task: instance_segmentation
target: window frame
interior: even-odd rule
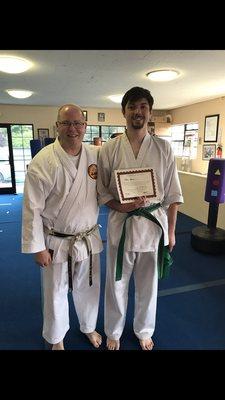
[[[87,133],[84,136],[83,142],[85,143],[92,144],[94,143],[94,137],[98,137],[102,139],[102,143],[103,143],[110,139],[110,138],[113,133],[116,133],[121,132],[122,129],[124,129],[124,133],[126,130],[126,126],[124,125],[89,125],[88,123],[87,128],[98,127],[98,133],[91,133],[91,140],[85,140],[85,136]],[[103,137],[104,132],[101,132],[105,129],[103,128],[109,128],[108,136],[106,139],[104,135]],[[115,131],[116,127],[118,129]]]
[[[172,126],[172,128],[175,126],[183,126],[183,139],[174,139],[176,140],[171,139],[171,145],[174,151],[174,154],[176,157],[180,158],[184,157],[192,159],[196,159],[197,157],[197,150],[195,156],[193,158],[190,150],[189,155],[185,155],[184,152],[185,148],[188,148],[188,146],[186,145],[188,141],[187,139],[191,136],[194,136],[190,134],[187,133],[193,131],[198,135],[199,127],[199,126],[198,122],[188,122],[190,123],[181,124],[177,124]],[[177,142],[181,144],[182,142],[182,154],[180,155],[176,154],[175,150],[174,150],[173,143],[177,143]],[[191,125],[197,125],[197,127],[195,128]],[[197,142],[198,140],[198,136],[197,137]],[[171,132],[171,136],[172,138],[172,134]]]

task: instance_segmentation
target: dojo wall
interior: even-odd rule
[[[192,161],[192,172],[197,172],[199,175],[179,172],[185,203],[180,207],[180,211],[189,216],[207,224],[208,212],[208,204],[204,200],[206,177],[201,175],[207,174],[208,166],[208,161],[202,160],[202,146],[204,142],[204,131],[205,115],[220,114],[219,127],[219,133],[223,147],[223,156],[225,156],[225,97],[221,97],[216,99],[187,106],[178,108],[170,111],[172,116],[173,124],[178,124],[194,122],[199,122],[199,139],[197,159]],[[41,106],[0,105],[0,123],[9,123],[34,124],[35,137],[37,137],[37,128],[48,128],[51,137],[55,137],[55,133],[54,125],[56,120],[58,107]],[[93,125],[125,125],[125,120],[121,112],[120,108],[89,108],[84,106],[83,109],[88,111],[88,124]],[[225,229],[225,204],[219,206],[218,221],[217,227]],[[105,112],[105,122],[101,123],[97,121],[97,112]]]

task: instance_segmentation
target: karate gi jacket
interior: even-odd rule
[[[97,222],[99,210],[97,201],[96,182],[92,170],[97,168],[98,147],[82,143],[79,165],[77,170],[73,161],[61,146],[57,138],[54,143],[47,146],[40,151],[34,158],[29,165],[25,181],[24,192],[22,236],[22,253],[34,253],[48,249],[53,250],[53,262],[57,263],[67,261],[69,245],[69,240],[49,235],[44,232],[44,226],[59,232],[67,234],[77,234],[92,228]],[[82,261],[88,257],[88,250],[84,240],[74,242],[72,257],[77,261]],[[101,252],[103,248],[101,239],[98,227],[89,237],[91,242],[92,252],[94,254]]]
[[[159,202],[163,205],[152,213],[159,221],[164,231],[164,246],[168,245],[168,225],[167,210],[170,204],[177,202],[182,203],[183,199],[174,155],[170,144],[166,141],[156,136],[146,135],[143,140],[137,157],[136,159],[126,133],[114,139],[111,139],[103,145],[101,149],[98,164],[98,172],[97,187],[99,199],[99,204],[104,204],[113,199],[119,200],[114,171],[118,169],[143,168],[152,168],[156,177],[157,189],[157,196],[154,200],[155,204]],[[161,234],[161,228],[151,221],[141,216],[134,216],[126,221],[126,237],[124,249],[127,251],[140,252],[157,251],[159,242]],[[108,221],[108,244],[117,247],[121,236],[124,221],[127,214],[110,209]]]

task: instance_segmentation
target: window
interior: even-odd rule
[[[198,134],[198,124],[186,124],[185,127],[185,135],[183,152],[183,156],[189,157],[191,159],[195,159],[197,158],[197,154]]]
[[[198,130],[198,123],[187,123],[189,124],[176,125],[172,126],[171,131],[171,145],[173,149],[175,156],[180,157],[186,157],[192,159],[196,159],[197,157]]]
[[[83,141],[89,144],[92,144],[93,142],[93,138],[95,137],[99,137],[100,135],[100,126],[96,125],[87,125],[86,132],[84,136],[84,137]]]
[[[109,126],[103,125],[105,126],[95,125],[88,125],[84,137],[83,141],[90,144],[93,144],[94,140],[93,141],[94,137],[101,137],[103,142],[107,141],[111,136],[114,132],[115,133],[125,132],[125,126]]]
[[[173,125],[171,129],[171,145],[175,155],[176,156],[182,157],[183,153],[184,134],[184,125]]]
[[[125,131],[125,126],[101,126],[101,135],[103,142],[106,141],[110,138],[113,133],[124,133]]]

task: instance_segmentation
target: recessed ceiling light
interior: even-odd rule
[[[11,96],[17,98],[26,98],[30,97],[33,93],[32,91],[24,90],[6,90],[7,93]]]
[[[150,71],[150,72],[146,74],[148,78],[149,79],[153,81],[169,81],[174,79],[178,77],[179,73],[178,72],[174,70],[169,70],[169,69],[167,70],[158,70]]]
[[[121,103],[123,95],[119,94],[117,95],[112,95],[107,97],[112,101],[116,103]]]
[[[21,73],[31,68],[32,64],[31,62],[25,59],[18,57],[2,55],[0,55],[0,70],[1,72],[12,73],[12,74],[17,73]]]

